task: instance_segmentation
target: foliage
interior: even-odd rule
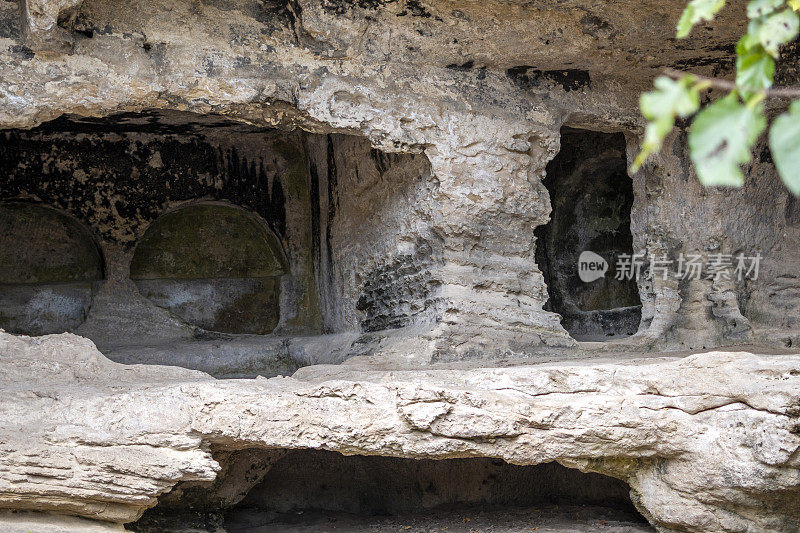
[[[766,121],[760,108],[742,104],[736,94],[732,93],[710,105],[697,115],[689,135],[689,145],[691,156],[698,174],[705,185],[716,185],[739,186],[743,184],[744,178],[739,165],[749,162],[751,155],[751,146],[766,127]]]
[[[797,145],[800,138],[800,100],[792,103],[788,112],[776,118],[770,130],[769,139],[770,148],[778,171],[787,187],[796,195],[800,196],[800,152]]]
[[[690,74],[675,76],[661,76],[655,80],[655,90],[642,94],[640,101],[641,110],[648,123],[642,148],[631,169],[635,172],[650,155],[660,150],[665,138],[673,129],[677,118],[695,117],[689,129],[688,141],[691,157],[700,180],[706,186],[741,186],[745,180],[740,167],[751,160],[753,146],[767,125],[764,109],[764,99],[775,94],[772,88],[780,47],[796,38],[800,29],[800,0],[751,0],[747,6],[748,28],[736,47],[736,76],[734,86]],[[774,120],[769,130],[769,146],[781,179],[794,194],[800,195],[800,98]],[[690,0],[677,24],[677,37],[687,37],[696,24],[711,20],[725,5],[725,0]],[[729,94],[701,109],[701,92],[713,87],[729,90]]]

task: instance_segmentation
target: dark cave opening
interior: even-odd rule
[[[251,450],[224,452],[222,473],[214,485],[177,487],[127,529],[144,533],[223,530],[232,533],[296,532],[349,531],[476,531],[503,525],[505,531],[528,531],[533,526],[551,525],[553,531],[615,531],[644,532],[652,530],[631,502],[628,485],[622,481],[599,474],[585,473],[553,463],[530,466],[513,465],[499,459],[479,458],[433,460],[396,458],[376,456],[346,456],[333,452],[317,450]],[[229,497],[238,492],[236,502]]]
[[[71,332],[91,339],[108,357],[118,362],[167,364],[199,369],[220,377],[290,374],[304,364],[341,362],[350,334],[402,328],[426,319],[431,304],[430,247],[422,237],[415,246],[399,246],[401,224],[416,212],[419,197],[427,195],[431,164],[423,154],[380,152],[365,137],[336,133],[310,133],[292,124],[265,127],[242,123],[221,116],[158,110],[97,117],[66,115],[31,129],[0,129],[0,289],[0,328],[17,333],[37,334]],[[330,336],[327,344],[314,341],[320,335]],[[286,343],[295,343],[288,358]]]
[[[8,314],[21,315],[45,294],[40,290],[26,300],[5,291],[0,298],[0,327],[27,333],[77,332],[93,339],[99,346],[146,345],[162,340],[158,333],[179,338],[221,333],[270,334],[283,321],[283,328],[298,333],[319,333],[319,311],[308,294],[315,290],[312,267],[290,269],[290,265],[311,263],[310,202],[307,157],[302,133],[254,127],[218,117],[174,112],[143,112],[96,118],[64,116],[29,130],[0,130],[0,243],[6,252],[0,272],[0,284],[20,283],[18,272],[39,272],[47,264],[49,271],[26,283],[39,285],[65,281],[93,282],[93,290],[82,298],[81,320],[50,320],[45,327],[34,327],[46,317],[39,304],[27,329],[13,328]],[[95,255],[103,258],[107,272],[102,276],[89,266]],[[293,295],[282,294],[282,277],[293,280]],[[42,251],[36,256],[21,254],[26,242]],[[34,212],[60,213],[60,219],[44,224],[53,217],[34,217]],[[50,239],[81,244],[64,249]],[[63,294],[51,296],[49,308],[65,298]],[[71,272],[81,260],[85,273]],[[289,221],[291,211],[307,214]]]
[[[549,192],[552,206],[551,219],[547,224],[536,228],[536,261],[544,276],[549,298],[544,309],[561,314],[563,327],[577,340],[608,340],[635,334],[641,318],[641,303],[635,278],[630,271],[617,270],[633,253],[633,240],[630,227],[633,196],[632,181],[627,173],[625,136],[621,133],[608,133],[564,127],[561,131],[561,150],[548,165],[543,183]]]

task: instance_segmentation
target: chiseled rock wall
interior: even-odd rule
[[[680,256],[699,255],[705,264],[715,254],[730,254],[734,256],[732,264],[719,279],[667,279],[642,280],[639,285],[643,305],[642,320],[636,342],[660,349],[701,349],[728,344],[759,343],[795,349],[800,341],[800,258],[796,252],[800,247],[800,202],[780,183],[764,141],[756,149],[753,162],[747,166],[747,180],[741,189],[706,189],[699,183],[689,161],[685,133],[671,136],[660,154],[634,177],[634,204],[631,217],[635,252],[671,259],[675,270]],[[760,256],[757,276],[737,276],[734,271],[738,253],[748,257]]]
[[[97,292],[86,322],[78,331],[103,347],[150,344],[193,337],[192,329],[179,324],[180,316],[167,317],[143,298],[147,289],[167,303],[173,298],[207,323],[190,322],[210,330],[231,332],[205,324],[239,312],[241,322],[260,323],[253,310],[236,308],[240,295],[219,285],[194,288],[200,298],[215,299],[203,305],[186,296],[193,286],[168,287],[163,281],[138,281],[138,293],[128,278],[153,277],[136,271],[142,267],[145,237],[155,224],[170,224],[175,251],[184,263],[174,275],[181,279],[215,277],[199,270],[205,257],[244,253],[247,260],[259,260],[242,247],[258,245],[229,229],[217,228],[209,243],[191,241],[192,229],[206,221],[202,215],[184,215],[179,226],[174,219],[184,208],[223,211],[231,205],[244,208],[274,236],[274,252],[287,263],[280,276],[280,321],[275,333],[286,336],[380,330],[405,326],[423,319],[430,323],[437,285],[430,271],[433,263],[441,260],[441,250],[434,250],[426,207],[435,188],[427,158],[421,154],[388,154],[371,147],[365,138],[339,134],[321,135],[252,127],[187,113],[116,116],[111,123],[62,119],[41,129],[6,131],[0,149],[0,201],[35,202],[12,204],[4,227],[4,249],[9,253],[27,238],[48,249],[31,259],[15,254],[6,256],[7,269],[35,269],[38,261],[64,261],[65,252],[44,242],[37,226],[30,222],[41,205],[58,209],[74,217],[67,220],[95,238],[105,259],[105,274],[96,274]],[[5,274],[0,283],[18,282],[13,272]],[[35,334],[64,331],[55,326]],[[12,217],[19,210],[35,214]],[[218,290],[222,296],[207,294],[210,290]],[[15,332],[33,333],[21,327]]]
[[[487,350],[500,352],[548,343],[560,345],[571,343],[555,315],[541,311],[545,293],[542,278],[533,261],[533,227],[547,219],[547,193],[538,182],[547,160],[553,155],[552,128],[557,119],[545,110],[525,105],[526,96],[504,74],[393,62],[373,63],[362,58],[331,55],[318,43],[350,32],[320,32],[319,24],[348,25],[331,10],[302,9],[314,28],[313,35],[287,7],[253,16],[254,6],[244,3],[224,11],[215,6],[108,4],[83,4],[75,21],[73,54],[27,53],[20,37],[4,40],[8,60],[3,67],[3,95],[0,123],[6,126],[29,126],[67,111],[88,116],[143,109],[180,109],[203,113],[217,113],[263,125],[296,124],[312,131],[358,133],[386,152],[425,152],[435,186],[420,203],[429,246],[442,250],[433,281],[438,287],[432,315],[434,349],[462,354]],[[360,26],[367,12],[347,7],[347,16]],[[380,327],[379,319],[365,328]]]
[[[89,117],[146,110],[180,110],[220,115],[262,126],[300,127],[312,132],[360,134],[380,151],[424,154],[431,165],[429,182],[409,192],[416,209],[383,204],[405,215],[393,241],[394,256],[360,279],[365,297],[350,295],[357,309],[337,307],[332,296],[342,288],[336,273],[315,272],[331,316],[324,328],[335,332],[358,323],[365,332],[408,322],[429,325],[427,349],[434,358],[474,357],[573,344],[554,314],[542,311],[547,292],[534,259],[533,228],[549,220],[549,197],[541,182],[547,164],[558,151],[561,125],[626,133],[629,156],[635,152],[642,126],[636,107],[637,95],[665,65],[718,75],[729,73],[738,14],[727,9],[712,31],[672,48],[661,44],[683,6],[679,0],[648,5],[629,1],[598,9],[581,2],[533,5],[519,2],[391,2],[301,1],[201,3],[86,0],[79,2],[0,2],[0,126],[28,128],[66,112]],[[793,250],[800,243],[795,210],[764,156],[748,170],[753,182],[743,193],[703,191],[697,184],[679,139],[634,179],[633,237],[635,250],[654,254],[722,250],[760,250],[766,261],[760,282],[744,285],[642,281],[643,318],[640,335],[629,343],[636,348],[695,348],[751,341],[796,345],[795,323],[800,303]],[[385,294],[377,294],[376,280],[412,269],[425,274],[409,276]],[[379,301],[384,297],[401,300],[402,313]],[[638,13],[651,11],[654,20],[643,26]]]
[[[436,265],[441,262],[441,249],[430,229],[430,204],[437,186],[431,175],[430,163],[423,154],[388,153],[372,148],[365,139],[349,135],[332,134],[327,136],[308,136],[306,140],[312,193],[318,200],[312,210],[315,239],[313,243],[316,279],[324,332],[362,331],[371,332],[435,321],[438,285],[435,274]]]
[[[629,482],[635,505],[661,531],[796,531],[800,524],[800,380],[798,356],[768,356],[745,353],[712,352],[683,358],[621,363],[548,364],[492,369],[370,371],[352,364],[341,367],[309,367],[292,378],[217,381],[199,372],[166,367],[126,366],[107,361],[87,340],[69,334],[32,338],[1,334],[0,363],[4,376],[0,418],[5,421],[0,451],[0,508],[58,512],[114,522],[131,522],[180,482],[212,482],[222,468],[208,448],[232,450],[247,448],[324,449],[343,453],[418,458],[494,457],[522,465],[557,461],[564,465],[610,475]],[[239,492],[229,488],[219,496]]]
[[[150,110],[216,115],[262,127],[298,128],[321,135],[306,146],[321,190],[328,189],[331,162],[347,154],[338,183],[354,193],[318,206],[332,237],[320,242],[315,275],[325,331],[373,330],[407,324],[386,350],[406,361],[469,358],[573,345],[556,315],[542,310],[548,293],[534,259],[534,228],[550,219],[550,200],[541,178],[559,148],[561,126],[624,132],[630,160],[642,131],[636,96],[665,65],[724,75],[729,71],[736,16],[726,12],[715,29],[676,48],[662,44],[684,2],[549,3],[464,1],[456,7],[448,2],[249,1],[93,0],[56,2],[0,1],[0,127],[26,129],[65,114],[97,117]],[[559,363],[511,368],[370,371],[357,365],[311,367],[290,378],[218,381],[198,372],[166,367],[128,367],[109,362],[87,340],[70,335],[29,338],[1,334],[0,339],[0,421],[0,508],[58,512],[117,523],[132,521],[178,484],[213,484],[226,465],[211,455],[211,447],[307,448],[414,458],[497,457],[516,464],[560,463],[626,480],[639,510],[662,531],[797,531],[800,527],[799,357],[720,352],[638,363]],[[770,160],[759,153],[742,191],[709,191],[699,187],[678,136],[636,177],[631,227],[635,251],[663,253],[760,250],[765,259],[759,281],[745,284],[640,282],[643,324],[628,344],[632,349],[701,347],[756,341],[795,347],[800,296],[797,279],[798,205],[778,183]],[[381,208],[393,230],[357,241],[343,237],[358,223],[375,227],[379,213],[368,213],[366,202]],[[355,344],[348,336],[327,347],[336,362],[352,354]],[[391,163],[403,156],[414,170],[395,182]],[[122,257],[110,266],[122,285],[125,279]],[[281,348],[301,352],[325,337]],[[363,270],[349,268],[361,254],[370,256]],[[188,339],[182,324],[161,323]],[[361,149],[341,134],[362,136]],[[343,207],[353,218],[328,216]]]

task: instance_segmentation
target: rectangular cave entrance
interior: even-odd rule
[[[15,334],[36,335],[69,332],[90,338],[110,358],[118,362],[162,364],[198,369],[223,378],[286,375],[305,365],[341,362],[360,333],[404,327],[425,316],[428,299],[430,244],[418,234],[412,246],[400,229],[416,212],[430,182],[430,163],[423,154],[380,152],[365,137],[335,133],[310,133],[294,126],[254,126],[215,115],[155,110],[97,118],[66,115],[28,130],[0,130],[0,328]]]
[[[331,451],[303,449],[247,449],[236,451],[220,451],[214,454],[222,466],[218,479],[208,483],[186,482],[175,487],[137,521],[127,525],[127,529],[144,533],[179,531],[244,533],[289,532],[303,533],[337,531],[359,532],[434,531],[450,532],[497,531],[529,531],[536,527],[552,532],[597,531],[641,533],[654,531],[632,504],[628,483],[604,475],[582,472],[553,463],[527,466],[512,465],[500,459],[484,458],[442,459],[409,459],[378,456],[347,456]]]
[[[561,314],[563,327],[577,340],[592,341],[609,340],[631,335],[637,331],[641,317],[641,304],[636,279],[616,279],[615,267],[620,258],[634,253],[630,224],[633,195],[632,181],[627,173],[625,137],[622,133],[609,133],[564,127],[561,131],[561,150],[547,166],[544,183],[550,195],[552,209],[550,222],[536,229],[536,261],[544,276],[549,296],[545,309]]]

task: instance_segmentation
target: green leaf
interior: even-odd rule
[[[758,36],[761,43],[765,50],[774,57],[778,57],[778,47],[794,39],[797,35],[800,27],[800,19],[796,13],[790,9],[787,9],[782,12],[770,15],[764,20],[759,29]]]
[[[788,0],[788,2],[787,2],[789,6],[792,10],[796,11],[800,10],[800,0]]]
[[[762,48],[758,35],[760,27],[760,23],[752,20],[748,27],[748,32],[744,34],[737,44],[736,49],[737,54],[742,55],[757,48]]]
[[[736,84],[745,96],[768,88],[772,86],[775,70],[775,63],[773,59],[758,42],[752,45],[752,39],[748,36],[744,36],[737,46],[736,77]]]
[[[747,16],[752,19],[767,15],[784,5],[784,0],[752,0],[747,7]]]
[[[666,76],[661,76],[654,81],[655,90],[641,95],[640,100],[640,107],[643,115],[650,121],[666,115],[675,115],[686,117],[696,112],[699,108],[699,93],[690,88],[696,79],[694,76],[688,75],[679,80],[674,80]]]
[[[691,0],[684,10],[680,19],[677,25],[677,38],[683,38],[688,36],[694,25],[702,21],[708,21],[712,20],[714,16],[725,4],[725,0]]]
[[[745,180],[739,166],[750,161],[753,144],[766,126],[766,120],[761,106],[745,106],[738,100],[738,95],[734,92],[703,109],[697,116],[690,129],[688,139],[690,151],[699,179],[706,186],[741,186]]]
[[[791,105],[788,112],[782,114],[774,120],[769,132],[769,144],[773,159],[780,176],[784,183],[794,195],[800,196],[800,100],[796,100]]]
[[[645,132],[645,137],[639,153],[631,166],[631,172],[636,172],[644,163],[650,155],[659,151],[663,144],[663,140],[673,130],[675,120],[674,116],[666,115],[658,119],[648,123]]]
[[[645,133],[645,137],[640,152],[631,167],[631,172],[636,172],[650,154],[657,152],[662,148],[664,138],[673,130],[676,116],[687,117],[698,111],[700,104],[699,90],[696,83],[697,77],[688,74],[679,80],[674,80],[665,76],[657,78],[654,83],[655,90],[642,94],[640,98],[640,106],[642,113],[649,121]]]

